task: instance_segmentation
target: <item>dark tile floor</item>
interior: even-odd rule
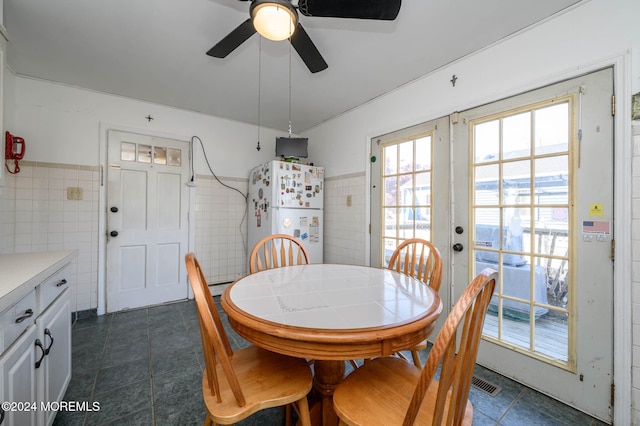
[[[66,401],[99,402],[99,411],[66,411],[58,413],[53,425],[202,425],[205,417],[201,391],[203,364],[202,350],[194,301],[177,303],[79,320],[74,323],[72,333],[72,378],[65,396]],[[603,424],[567,406],[481,367],[477,367],[475,374],[503,388],[494,398],[472,387],[470,398],[474,407],[474,425],[599,425]],[[281,425],[283,421],[280,408],[257,413],[239,425]],[[229,328],[224,312],[217,304],[234,347],[242,347],[248,344]]]

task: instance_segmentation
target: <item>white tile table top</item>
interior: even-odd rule
[[[411,277],[388,270],[362,266],[329,264],[312,264],[272,269],[249,275],[237,281],[229,290],[229,298],[239,308],[245,312],[268,321],[294,326],[318,329],[347,329],[390,326],[404,322],[410,322],[421,317],[433,307],[434,293],[422,282]]]

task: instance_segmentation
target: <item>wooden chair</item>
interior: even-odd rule
[[[309,257],[307,251],[301,243],[293,237],[285,234],[275,234],[266,237],[259,241],[254,247],[250,255],[249,266],[250,273],[254,273],[260,271],[284,266],[309,264]]]
[[[391,256],[388,267],[389,269],[409,275],[418,279],[429,285],[434,291],[438,292],[441,284],[442,276],[442,260],[439,250],[430,242],[426,240],[417,238],[413,238],[404,241],[397,247]],[[419,355],[419,351],[427,349],[427,339],[410,349],[415,366],[421,367],[421,361]]]
[[[339,417],[341,425],[450,425],[472,425],[473,409],[468,396],[485,315],[495,287],[498,275],[494,270],[487,268],[474,278],[451,311],[435,341],[423,369],[418,368],[407,361],[397,357],[385,357],[375,358],[350,374],[336,389],[333,398],[335,410]],[[440,366],[439,382],[433,377]],[[457,331],[461,323],[460,336]]]
[[[298,413],[301,425],[310,425],[310,418],[307,395],[312,386],[312,372],[305,360],[282,355],[253,346],[233,351],[231,347],[200,267],[193,253],[188,253],[185,258],[189,280],[195,296],[198,314],[205,361],[205,369],[202,382],[202,389],[207,415],[204,425],[219,424],[224,425],[236,423],[262,409],[292,404]]]

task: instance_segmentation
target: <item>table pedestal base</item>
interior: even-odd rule
[[[344,380],[345,366],[344,361],[314,360],[314,374],[313,395],[315,400],[312,404],[311,410],[312,424],[316,425],[331,426],[336,426],[339,422],[333,406],[333,394],[336,387]]]

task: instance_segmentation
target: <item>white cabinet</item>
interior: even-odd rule
[[[71,377],[71,320],[70,301],[68,296],[69,290],[65,290],[63,294],[36,320],[37,334],[43,345],[45,356],[37,369],[38,391],[38,401],[51,402],[62,401]],[[52,410],[46,411],[46,408],[56,408],[54,407],[39,407],[40,426],[51,425],[56,415],[56,411]]]
[[[0,412],[0,422],[2,426],[11,425],[50,426],[54,421],[58,404],[64,397],[71,375],[71,315],[69,286],[71,278],[69,262],[60,267],[59,263],[54,263],[52,267],[35,274],[36,277],[48,277],[28,284],[31,289],[27,294],[9,305],[0,315],[0,401],[9,403],[10,411],[3,406],[4,412]]]
[[[17,426],[22,425],[37,425],[37,410],[30,404],[37,401],[37,385],[35,364],[37,353],[35,346],[36,336],[36,327],[33,323],[7,351],[0,357],[0,371],[2,375],[3,401],[16,404],[4,413],[3,425]],[[28,407],[16,405],[29,403]]]

